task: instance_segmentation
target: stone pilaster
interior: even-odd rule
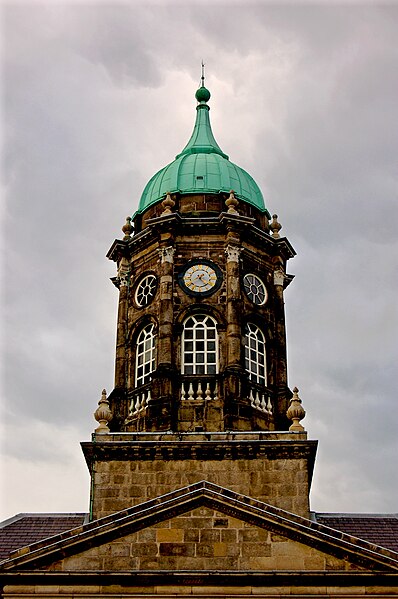
[[[176,376],[173,358],[173,291],[174,257],[175,249],[173,245],[174,241],[171,235],[166,234],[161,242],[161,247],[159,248],[160,264],[159,273],[160,277],[159,302],[159,326],[157,340],[157,368],[153,374],[152,399],[149,406],[148,423],[149,430],[168,430],[176,427],[176,407],[173,398]]]
[[[115,389],[124,389],[127,383],[126,378],[126,340],[128,320],[128,302],[130,275],[130,265],[127,258],[122,257],[119,263],[118,270],[119,301],[117,323],[116,348],[115,373]]]

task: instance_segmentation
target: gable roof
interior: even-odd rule
[[[196,483],[84,525],[23,548],[17,551],[1,564],[3,571],[32,569],[45,566],[66,556],[74,555],[91,547],[105,544],[113,540],[184,513],[199,506],[207,506],[261,528],[265,528],[360,566],[375,571],[398,572],[398,554],[317,523],[205,481]]]
[[[88,514],[82,513],[21,513],[0,523],[0,561],[9,557],[10,553],[24,546],[30,545],[66,531],[81,525],[88,520]]]
[[[381,514],[341,513],[314,513],[315,520],[319,523],[352,536],[363,539],[372,543],[392,550],[398,553],[398,514]]]

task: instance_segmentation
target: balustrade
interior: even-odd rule
[[[151,399],[151,393],[150,386],[146,385],[145,387],[142,387],[136,390],[131,393],[130,398],[128,416],[130,418],[134,418],[144,413]]]
[[[200,377],[185,377],[181,385],[180,395],[181,401],[193,400],[197,401],[208,400],[217,400],[219,395],[218,388],[218,381],[213,377],[204,375]]]
[[[273,411],[271,400],[267,390],[261,389],[261,388],[250,383],[249,399],[251,406],[256,409],[272,417]]]

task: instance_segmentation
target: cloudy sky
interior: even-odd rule
[[[89,477],[78,442],[88,439],[96,424],[92,416],[103,387],[112,390],[117,292],[110,281],[115,266],[104,257],[128,214],[135,212],[143,187],[152,174],[174,158],[189,138],[195,117],[194,94],[199,82],[201,58],[206,62],[206,83],[211,91],[211,117],[215,138],[232,160],[250,172],[262,189],[270,212],[278,214],[285,234],[298,252],[288,271],[297,276],[286,293],[290,386],[298,385],[307,416],[304,422],[311,438],[320,440],[310,506],[317,511],[398,512],[397,473],[397,295],[398,217],[397,200],[398,80],[398,3],[335,3],[199,2],[23,2],[2,2],[1,115],[3,150],[2,175],[2,423],[2,519],[24,511],[88,511]]]

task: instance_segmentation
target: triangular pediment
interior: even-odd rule
[[[41,569],[55,571],[120,571],[138,572],[147,571],[223,571],[244,572],[253,571],[293,572],[398,571],[398,554],[363,541],[210,483],[204,481],[183,488],[22,549],[1,565],[4,571]]]

